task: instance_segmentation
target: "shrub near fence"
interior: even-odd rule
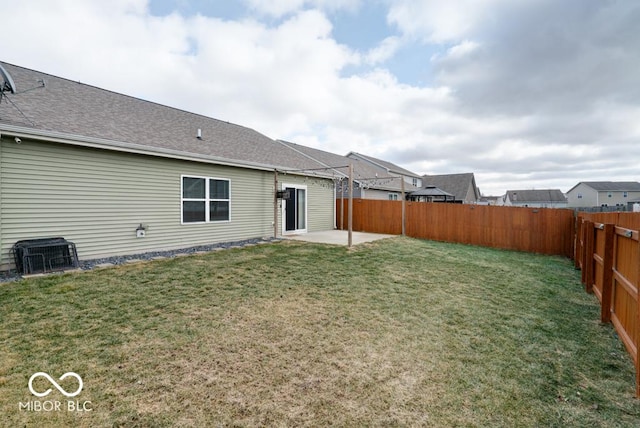
[[[561,255],[571,258],[573,254],[574,212],[566,209],[556,209],[508,207],[416,202],[406,202],[405,207],[405,235],[417,238],[459,243],[545,254]],[[396,201],[355,199],[353,203],[353,230],[375,233],[402,234],[402,201]],[[337,200],[337,226],[347,229],[348,207],[347,200],[343,200],[343,214],[340,210],[340,199]]]
[[[635,364],[636,370],[636,396],[640,397],[640,353],[638,349],[640,342],[640,298],[639,294],[640,276],[640,213],[623,213],[591,214],[579,213],[577,220],[576,255],[576,266],[582,269],[582,279],[586,292],[594,292],[601,304],[601,322],[612,322],[614,326]]]

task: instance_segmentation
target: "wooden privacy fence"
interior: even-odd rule
[[[411,237],[427,239],[546,254],[561,255],[572,258],[574,241],[574,214],[572,210],[560,209],[528,208],[416,202],[406,202],[404,220],[405,234]],[[403,229],[402,218],[402,201],[355,199],[353,203],[353,230],[374,233],[401,234]],[[347,229],[348,201],[338,199],[336,212],[338,228]]]
[[[582,271],[582,281],[587,292],[594,292],[601,304],[601,322],[612,322],[634,362],[636,371],[636,396],[640,397],[640,356],[638,350],[640,342],[640,301],[639,297],[640,271],[640,214],[629,213],[586,214],[580,213],[577,220],[576,251],[575,263]]]

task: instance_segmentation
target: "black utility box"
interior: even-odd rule
[[[78,268],[79,264],[75,244],[61,237],[54,238],[29,239],[16,242],[12,249],[16,268],[20,274],[30,274]]]

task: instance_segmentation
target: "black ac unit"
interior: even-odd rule
[[[15,243],[12,248],[16,268],[20,274],[30,274],[79,268],[77,252],[75,244],[61,237],[55,238],[47,238],[22,240]]]

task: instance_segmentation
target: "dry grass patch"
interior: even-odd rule
[[[341,247],[288,242],[115,268],[78,275],[53,276],[0,286],[3,349],[0,355],[0,409],[11,426],[459,426],[634,426],[640,415],[640,406],[633,396],[633,366],[610,326],[600,326],[596,298],[584,294],[569,261],[557,258],[398,238],[346,249]],[[79,399],[92,401],[93,411],[86,413],[20,411],[17,403],[33,399],[26,386],[29,376],[38,370],[58,375],[71,370],[82,375],[85,385]],[[52,399],[64,399],[55,391]]]

